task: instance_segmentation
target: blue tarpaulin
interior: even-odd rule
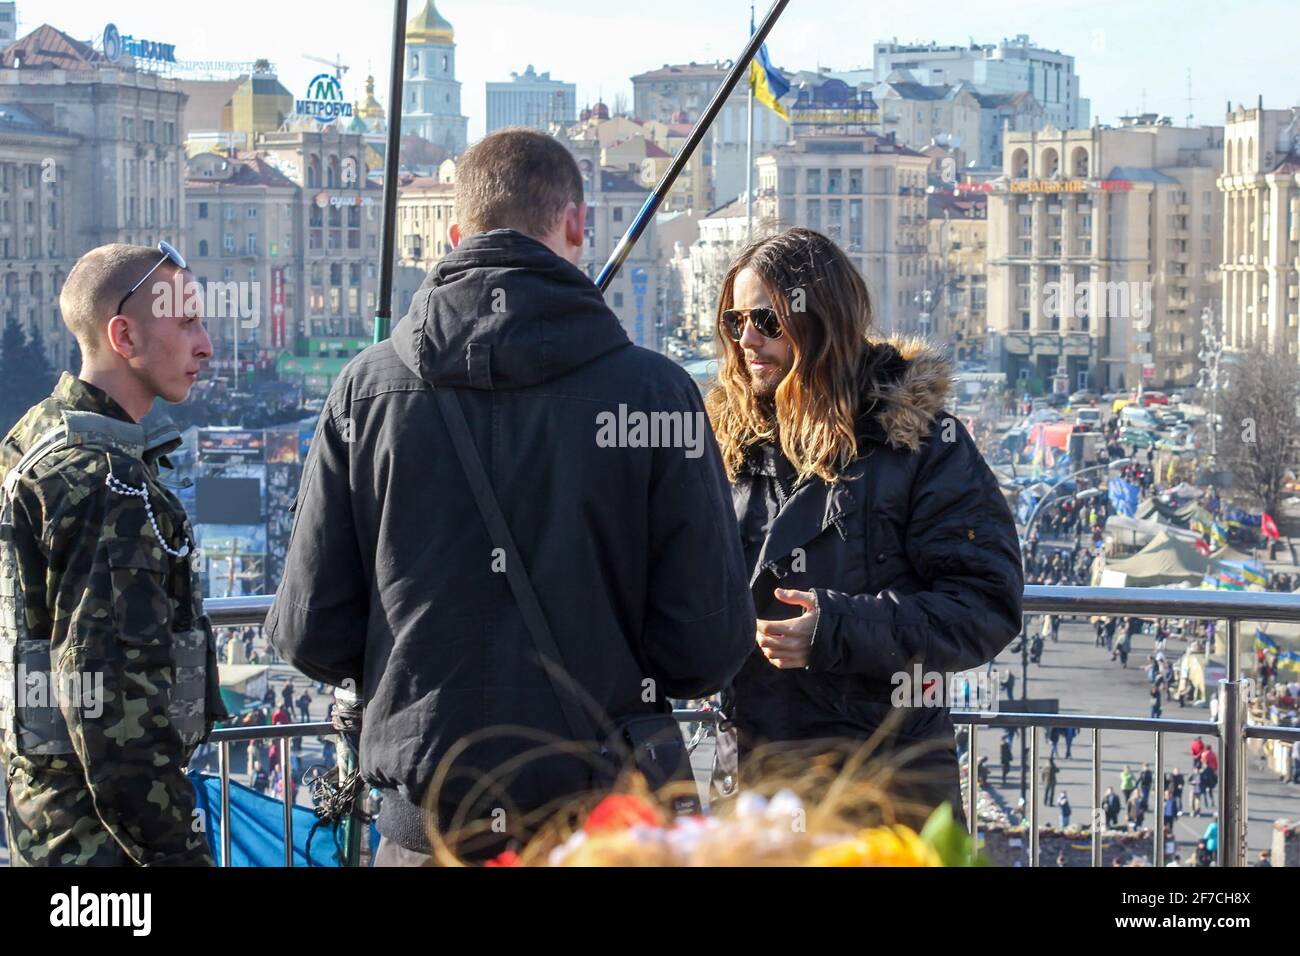
[[[1112,477],[1109,483],[1109,497],[1113,510],[1117,513],[1129,517],[1135,517],[1138,501],[1138,486],[1118,477]]]
[[[264,795],[232,780],[229,785],[231,832],[231,865],[238,867],[284,867],[284,828],[283,805],[279,799]],[[307,859],[306,848],[308,836],[318,819],[310,808],[296,806],[292,810],[294,855],[294,866],[336,867],[343,865],[336,844],[336,828],[334,824],[321,824],[312,840],[310,865]],[[210,851],[214,859],[221,865],[221,811],[220,780],[218,776],[190,771],[189,776],[196,792],[197,807],[202,812]]]

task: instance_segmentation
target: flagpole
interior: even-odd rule
[[[645,231],[674,183],[742,76],[748,72],[750,63],[791,0],[774,0],[773,5],[730,70],[665,173],[635,217],[629,229],[616,246],[597,278],[596,285],[604,293],[634,246]]]
[[[377,344],[387,339],[391,331],[391,324],[395,258],[398,252],[398,241],[396,219],[400,170],[401,130],[405,60],[405,34],[407,19],[407,0],[394,0],[394,11],[387,136],[383,183],[383,211],[380,260],[380,281],[373,325],[373,341]]]
[[[751,62],[750,70],[751,76],[748,88],[747,105],[748,112],[747,125],[747,156],[746,179],[746,214],[747,244],[752,242],[753,214],[753,181],[754,159],[754,81],[752,77],[753,66]],[[754,6],[751,2],[751,36],[755,30]]]
[[[748,94],[748,133],[746,183],[746,212],[747,242],[752,241],[753,216],[753,180],[754,158],[754,92],[752,82]]]

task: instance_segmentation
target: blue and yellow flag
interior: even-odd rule
[[[790,86],[787,80],[772,66],[764,42],[750,65],[750,84],[756,100],[771,109],[784,120],[788,122],[790,118],[788,112],[779,102],[780,98],[789,92]],[[751,12],[751,36],[755,29]]]

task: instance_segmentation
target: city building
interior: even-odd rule
[[[1046,114],[1041,104],[1028,92],[1006,93],[988,93],[976,92],[975,96],[980,106],[979,150],[969,149],[968,153],[980,169],[1000,169],[1003,165],[1003,141],[1005,132],[1029,132],[1041,129],[1047,124]]]
[[[920,294],[921,303],[929,312],[928,321],[922,322],[923,331],[945,346],[953,358],[961,362],[979,362],[984,359],[987,319],[987,195],[979,192],[960,194],[942,188],[942,184],[929,189],[927,206],[927,270],[925,287]]]
[[[688,130],[699,118],[723,82],[730,64],[719,62],[702,64],[692,63],[670,65],[632,77],[634,117]],[[737,85],[713,122],[698,150],[708,177],[711,197],[693,208],[706,209],[740,195],[746,188],[746,166],[749,137],[748,85],[743,81]],[[789,124],[770,109],[755,103],[753,122],[754,156],[775,145],[785,143],[790,139]]]
[[[686,340],[704,353],[711,354],[716,340],[715,330],[718,304],[725,275],[750,238],[744,198],[737,198],[698,219],[699,236],[686,250],[686,269],[682,270],[681,311]]]
[[[881,130],[894,133],[898,142],[919,149],[933,143],[954,149],[958,163],[964,166],[968,160],[979,161],[978,146],[982,117],[981,105],[973,86],[963,81],[955,85],[925,85],[909,81],[888,81],[878,85],[875,97],[881,108]]]
[[[977,186],[988,191],[988,355],[992,368],[1033,387],[1121,389],[1140,385],[1186,385],[1195,380],[1202,308],[1219,309],[1222,208],[1215,186],[1222,164],[1222,127],[1182,128],[1152,114],[1124,118],[1122,126],[1005,134],[1003,177]]]
[[[1074,70],[1074,58],[1069,55],[1043,49],[1032,44],[1027,35],[1021,34],[996,44],[978,44],[942,46],[934,44],[900,44],[896,40],[877,43],[874,49],[873,74],[878,82],[889,80],[895,71],[905,71],[911,75],[907,78],[926,85],[956,84],[963,81],[973,84],[984,94],[1030,92],[1043,107],[1046,121],[1057,128],[1087,128],[1090,123],[1090,102],[1080,95],[1080,81]]]
[[[382,220],[382,189],[369,178],[364,158],[366,145],[361,135],[327,128],[323,130],[267,133],[259,136],[258,151],[269,164],[300,188],[295,246],[294,301],[302,304],[296,316],[290,316],[289,326],[310,351],[314,340],[320,338],[362,340],[372,335],[378,287],[378,266]]]
[[[16,3],[10,0],[6,2],[0,2],[0,46],[6,46],[17,38],[17,22]]]
[[[600,148],[599,166],[624,171],[648,190],[656,184],[671,164],[673,157],[687,142],[691,129],[690,124],[666,123],[655,120],[638,120],[623,116],[608,117],[603,103],[583,112],[583,121],[567,130],[565,135],[572,141],[598,143]],[[697,211],[710,209],[714,192],[706,157],[701,150],[695,150],[660,206],[663,212]]]
[[[812,136],[770,150],[758,159],[758,190],[755,233],[761,235],[798,225],[823,233],[840,245],[865,277],[873,297],[878,327],[893,332],[919,332],[924,307],[917,297],[924,290],[927,240],[926,193],[929,159],[917,151],[899,144],[891,134],[856,136]]]
[[[510,82],[490,82],[486,84],[486,133],[507,127],[523,126],[548,132],[552,125],[569,126],[577,121],[576,85],[550,79],[550,72],[536,73],[533,64],[529,64],[523,74],[512,72]]]
[[[207,325],[222,371],[234,370],[236,355],[241,369],[273,360],[281,352],[292,351],[303,332],[300,289],[302,194],[300,187],[258,154],[226,156],[210,152],[196,155],[187,163],[185,192],[190,229],[186,253],[189,266],[205,290],[214,290],[207,298]],[[218,290],[234,292],[234,299]]]
[[[601,145],[595,138],[576,140],[562,137],[561,141],[574,156],[584,183],[584,197],[587,207],[586,247],[579,266],[594,282],[608,261],[619,241],[629,228],[650,193],[629,171],[600,167]],[[634,344],[658,350],[666,318],[660,311],[661,287],[666,271],[661,265],[656,224],[653,218],[605,292],[605,298]]]
[[[1223,173],[1217,183],[1223,201],[1222,326],[1226,348],[1237,350],[1250,348],[1256,342],[1265,342],[1270,350],[1300,353],[1300,113],[1300,108],[1264,110],[1262,96],[1254,109],[1229,107],[1224,134]]]
[[[437,176],[404,178],[399,187],[397,218],[398,253],[394,278],[394,318],[406,315],[416,293],[429,273],[452,248],[449,230],[453,221],[455,184],[455,162],[446,159],[441,166]]]
[[[39,334],[55,367],[72,366],[76,349],[62,322],[57,299],[64,280],[79,254],[78,239],[72,229],[77,219],[69,203],[74,156],[80,155],[81,137],[67,131],[58,130],[17,106],[0,104],[0,316],[0,326],[18,319],[28,335]]]
[[[403,133],[413,133],[457,157],[466,149],[468,119],[461,114],[461,83],[456,80],[454,28],[437,11],[433,0],[426,0],[424,6],[408,23],[406,29],[406,66],[405,89],[406,103],[401,120]]]
[[[182,133],[185,96],[177,81],[131,67],[110,65],[101,53],[46,24],[0,50],[0,107],[9,117],[0,130],[7,143],[0,171],[0,240],[9,239],[7,255],[0,255],[5,288],[17,288],[19,299],[5,301],[27,323],[44,323],[42,333],[52,364],[65,368],[75,354],[75,343],[60,321],[57,305],[62,283],[75,260],[94,246],[115,242],[154,246],[161,238],[182,244],[185,236]]]
[[[789,106],[791,134],[796,138],[821,134],[856,135],[880,132],[881,116],[879,107],[873,97],[870,71],[835,72],[825,67],[817,71],[798,71],[789,77],[793,99]]]
[[[268,61],[261,60],[253,73],[230,80],[180,80],[180,86],[187,98],[184,116],[185,147],[189,156],[211,150],[249,150],[254,148],[258,134],[279,130],[294,111],[294,95],[281,84]]]

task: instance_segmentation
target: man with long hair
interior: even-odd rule
[[[917,821],[947,799],[961,814],[948,686],[958,672],[986,664],[1020,631],[1023,582],[1017,531],[997,483],[963,426],[942,409],[951,389],[952,367],[937,351],[917,339],[873,340],[873,307],[867,286],[848,258],[828,238],[806,229],[793,229],[747,247],[725,276],[717,314],[722,369],[707,402],[729,479],[759,621],[751,654],[726,696],[745,758],[767,743],[766,752],[809,760],[829,749],[857,751],[849,766],[880,770],[899,819]]]

